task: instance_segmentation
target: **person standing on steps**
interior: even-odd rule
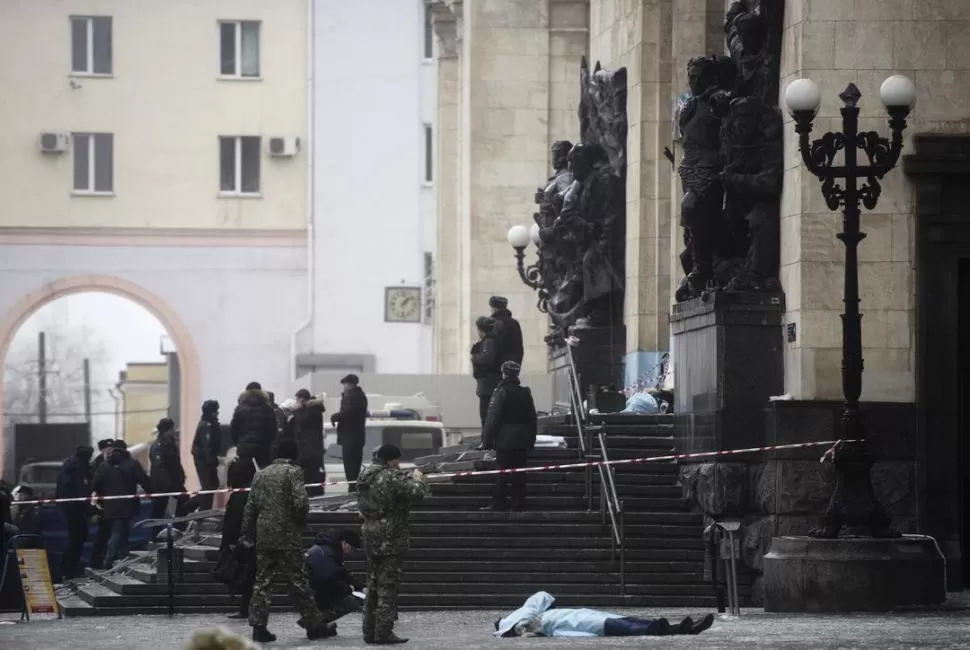
[[[529,452],[534,448],[537,434],[537,415],[533,398],[530,389],[521,385],[519,378],[521,367],[515,361],[506,361],[501,365],[502,378],[492,397],[488,410],[482,443],[484,448],[495,450],[498,469],[510,469],[527,467]],[[521,511],[525,509],[526,491],[526,473],[517,472],[510,474],[499,474],[491,508],[498,511],[508,510]]]
[[[339,412],[331,415],[331,422],[337,429],[337,444],[341,446],[346,480],[350,482],[356,481],[360,473],[363,460],[363,449],[366,439],[366,422],[368,411],[368,401],[366,395],[359,385],[359,377],[354,374],[349,374],[341,380],[343,389]],[[356,492],[357,486],[352,482],[348,487],[348,492]]]
[[[150,471],[151,489],[152,493],[185,492],[185,474],[181,465],[179,452],[176,438],[174,421],[169,418],[162,418],[158,423],[156,441],[150,446]],[[164,518],[170,497],[154,497],[151,518],[154,519]],[[188,500],[188,496],[183,494],[176,497],[176,517],[181,516]]]
[[[90,503],[86,500],[57,504],[65,517],[67,525],[67,548],[63,556],[62,573],[65,580],[81,575],[81,557],[84,544],[88,536],[88,514]],[[93,447],[82,445],[76,448],[75,454],[64,461],[57,481],[55,497],[59,499],[76,498],[86,498],[90,496],[92,476],[90,461],[93,454]]]
[[[231,433],[233,442],[236,446],[237,456],[254,459],[261,469],[272,461],[272,446],[277,434],[277,418],[267,395],[258,382],[250,382],[240,396],[231,421]]]
[[[232,578],[240,580],[232,585],[232,589],[240,592],[240,608],[238,612],[229,616],[230,619],[248,619],[250,602],[255,578],[255,564],[254,549],[239,547],[246,504],[249,497],[249,491],[231,493],[225,509],[220,547],[220,555],[230,554],[234,556],[242,570]],[[250,458],[241,459],[237,457],[227,468],[227,484],[229,488],[250,488],[257,468]]]
[[[479,340],[474,343],[471,349],[471,360],[474,377],[476,381],[476,394],[479,399],[479,412],[482,429],[484,429],[488,406],[492,393],[497,386],[501,377],[500,372],[501,362],[498,341],[495,336],[495,323],[494,319],[482,316],[476,320],[476,324]]]
[[[214,490],[219,488],[218,466],[221,447],[221,426],[218,419],[220,406],[217,400],[206,400],[202,405],[202,415],[197,427],[191,450],[201,490]],[[202,510],[207,510],[212,508],[214,498],[213,494],[199,495],[199,505]]]
[[[126,443],[122,440],[118,440],[113,443],[113,447],[108,459],[98,470],[92,482],[92,489],[99,497],[135,495],[139,486],[150,493],[150,480],[143,468],[128,452]],[[127,557],[131,521],[138,512],[140,501],[137,496],[125,499],[107,499],[102,501],[103,517],[110,532],[103,567],[108,570],[115,560]]]
[[[514,319],[511,312],[508,308],[508,299],[501,296],[492,296],[489,301],[489,305],[492,311],[491,317],[495,322],[495,335],[498,342],[499,356],[501,362],[512,361],[521,365],[524,357],[524,347],[521,327],[518,321]]]
[[[301,616],[297,623],[306,629],[308,638],[312,640],[333,636],[337,633],[333,624],[327,624],[316,604],[308,583],[308,575],[303,555],[302,538],[309,512],[309,502],[305,488],[303,471],[295,462],[299,451],[294,441],[283,439],[277,442],[275,460],[256,474],[245,509],[242,536],[243,543],[256,547],[256,575],[249,607],[249,622],[253,629],[252,636],[254,641],[266,643],[276,641],[276,636],[267,631],[272,583],[279,578],[289,586],[293,602]]]
[[[404,644],[407,639],[397,637],[393,631],[403,558],[409,547],[409,534],[408,521],[410,508],[430,493],[426,478],[418,469],[408,472],[400,469],[401,450],[394,445],[384,444],[376,451],[374,463],[363,471],[358,480],[358,509],[363,520],[362,535],[368,566],[366,601],[365,599],[362,629],[365,642],[369,644]]]

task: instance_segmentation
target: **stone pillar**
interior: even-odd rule
[[[435,159],[437,248],[435,257],[437,264],[435,283],[434,348],[434,372],[452,374],[461,372],[461,355],[457,354],[463,326],[460,309],[460,293],[459,276],[461,243],[459,233],[459,160],[460,138],[459,124],[460,54],[460,37],[456,16],[443,0],[430,0],[433,26],[438,40],[437,57],[437,147]]]
[[[628,71],[628,121],[627,216],[625,322],[627,334],[626,385],[656,373],[660,358],[669,346],[668,317],[671,293],[669,272],[670,234],[671,168],[662,151],[670,142],[671,77],[673,0],[644,0],[640,2],[620,2],[616,0],[590,0],[590,58],[608,68],[626,67]]]

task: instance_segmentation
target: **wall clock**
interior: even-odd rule
[[[385,322],[416,323],[421,323],[421,287],[385,287]]]

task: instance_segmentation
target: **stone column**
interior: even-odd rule
[[[428,0],[437,41],[437,148],[435,157],[437,250],[435,258],[437,262],[435,285],[434,362],[435,373],[461,373],[459,342],[463,324],[460,311],[460,255],[461,245],[459,233],[459,159],[460,141],[459,118],[460,62],[460,38],[458,22],[454,13],[443,0]]]
[[[644,0],[640,2],[619,2],[615,0],[590,0],[590,58],[608,68],[628,67],[628,120],[627,219],[625,321],[627,332],[626,384],[655,374],[660,358],[669,347],[668,320],[670,301],[670,238],[671,166],[662,153],[670,143],[671,79],[673,0]]]

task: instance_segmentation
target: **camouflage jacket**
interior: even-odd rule
[[[375,460],[374,464],[364,469],[358,479],[358,506],[363,522],[362,529],[363,543],[367,553],[375,555],[401,555],[409,549],[408,515],[411,506],[419,502],[431,492],[423,475],[416,480],[411,472],[388,467],[383,461]]]
[[[303,550],[302,534],[307,522],[309,503],[304,483],[304,473],[302,468],[285,459],[278,459],[256,473],[244,512],[242,537],[251,542],[255,541],[256,549]]]

